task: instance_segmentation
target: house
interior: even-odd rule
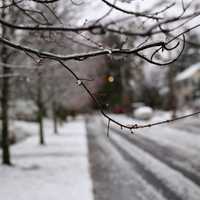
[[[186,105],[193,106],[196,100],[197,102],[200,98],[200,63],[197,63],[189,67],[182,72],[177,75],[175,79],[176,87],[176,94],[179,106],[184,106]]]

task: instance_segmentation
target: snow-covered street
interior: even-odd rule
[[[107,126],[105,117],[94,115],[86,120],[80,119],[65,123],[59,127],[59,135],[54,135],[52,124],[49,120],[45,120],[45,135],[46,145],[42,146],[38,145],[37,125],[35,123],[23,122],[15,122],[17,127],[29,133],[28,137],[11,147],[12,162],[15,166],[12,167],[0,166],[0,199],[9,200],[13,200],[17,199],[22,200],[65,200],[63,199],[77,200],[81,199],[86,200],[165,200],[199,200],[200,194],[200,135],[197,129],[199,122],[198,118],[183,120],[173,124],[168,124],[145,129],[137,130],[134,135],[130,134],[111,123],[110,130],[110,137],[106,137]],[[123,115],[111,115],[117,120],[128,124],[133,123],[133,119]]]
[[[98,0],[0,0],[0,200],[200,200],[200,0]]]
[[[46,145],[44,146],[38,146],[37,125],[33,123],[18,122],[18,126],[30,132],[32,136],[11,147],[12,162],[16,165],[13,167],[8,167],[0,165],[0,199],[5,200],[16,200],[14,199],[23,200],[64,200],[68,199],[73,200],[93,200],[92,188],[92,184],[89,172],[88,153],[86,135],[86,131],[84,121],[81,120],[77,121],[66,123],[59,129],[59,135],[55,135],[52,131],[53,130],[52,123],[45,121]]]
[[[92,174],[94,181],[94,188],[97,191],[95,195],[97,200],[108,199],[130,199],[138,200],[142,199],[147,200],[151,199],[156,200],[166,199],[167,200],[199,200],[200,194],[200,158],[199,154],[200,146],[200,134],[191,134],[188,130],[183,130],[185,121],[182,122],[182,130],[176,128],[170,124],[135,131],[136,135],[131,135],[112,124],[110,128],[110,137],[106,138],[106,133],[107,125],[105,120],[102,121],[97,119],[94,127],[94,122],[88,125],[90,150],[92,167]],[[129,124],[133,123],[133,119],[128,118],[124,116],[112,116],[117,120]],[[179,126],[180,128],[181,121],[179,121]]]

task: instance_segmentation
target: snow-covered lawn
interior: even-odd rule
[[[37,128],[37,124],[31,123],[17,122],[20,127],[29,131],[32,136],[31,136],[22,142],[11,147],[12,157],[12,162],[16,165],[13,167],[8,167],[0,165],[0,199],[5,200],[63,200],[69,199],[72,200],[89,200],[93,199],[92,188],[92,183],[89,170],[88,154],[86,132],[85,125],[83,119],[65,124],[59,128],[59,135],[53,134],[52,129],[53,131],[52,125],[49,121],[45,121],[46,146],[38,146]]]

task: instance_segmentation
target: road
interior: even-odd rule
[[[192,119],[190,118],[184,120],[178,121],[175,123],[171,124],[171,126],[178,129],[187,131],[188,133],[195,134],[200,134],[200,122],[199,117],[193,117]]]
[[[178,128],[173,126],[172,127],[166,126],[145,129],[137,132],[136,135],[132,135],[116,127],[111,126],[109,139],[106,135],[106,123],[101,118],[96,116],[91,118],[87,126],[89,142],[90,161],[94,188],[95,200],[120,200],[124,199],[129,200],[163,200],[200,200],[200,157],[199,153],[200,149],[200,135],[197,131],[192,135],[190,131],[181,130],[185,128],[179,124]]]

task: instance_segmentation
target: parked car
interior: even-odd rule
[[[124,113],[125,113],[125,108],[123,106],[117,105],[112,109],[113,113],[119,114]]]
[[[133,114],[136,119],[143,120],[150,120],[152,118],[153,114],[153,109],[151,107],[147,106],[141,106],[143,107],[139,107],[135,109]]]

